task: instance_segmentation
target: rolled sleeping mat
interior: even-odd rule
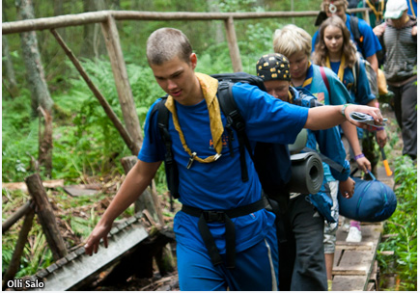
[[[291,178],[289,182],[289,186],[290,192],[300,193],[305,194],[316,194],[320,189],[322,185],[323,181],[323,169],[322,160],[319,155],[315,152],[305,152],[307,153],[302,153],[291,155],[290,159],[292,164],[291,169]]]
[[[344,198],[340,193],[338,197],[339,209],[340,214],[348,218],[359,221],[368,222],[377,222],[386,220],[394,213],[397,203],[396,195],[390,187],[383,183],[377,180],[368,181],[357,178],[352,178],[356,181],[354,196],[349,199]]]

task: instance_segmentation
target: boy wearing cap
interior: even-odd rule
[[[332,168],[331,174],[328,167],[324,162],[325,173],[323,186],[318,194],[310,195],[292,194],[288,206],[284,220],[288,222],[285,223],[287,238],[287,242],[279,246],[279,289],[296,291],[309,290],[329,290],[332,283],[332,266],[335,248],[335,235],[338,224],[338,216],[337,195],[338,189],[346,196],[350,197],[346,190],[353,189],[355,182],[349,177],[350,169],[349,163],[345,159],[346,155],[337,126],[326,130],[314,131],[308,130],[308,141],[306,146],[314,150],[319,149],[321,153],[330,158],[343,167],[345,171],[340,173]],[[296,104],[306,107],[317,104],[315,97],[306,94],[291,87],[290,63],[286,57],[277,53],[262,56],[257,63],[256,67],[257,75],[263,79],[267,92],[276,98],[292,104]],[[317,206],[317,202],[322,201],[323,194],[333,199],[333,208],[326,217],[330,218],[329,222],[335,219],[335,223],[324,223],[323,218],[314,209],[313,205]],[[326,234],[323,239],[323,229]],[[324,251],[327,256],[324,260]],[[326,281],[328,275],[328,288]]]
[[[416,87],[417,75],[416,71],[417,59],[417,27],[416,18],[408,15],[408,6],[405,1],[397,0],[390,0],[387,2],[385,15],[386,22],[376,27],[374,31],[383,45],[386,56],[384,67],[385,75],[389,89],[395,94],[394,99],[395,107],[394,105],[395,115],[402,132],[403,141],[404,145],[403,150],[403,155],[409,155],[414,161],[417,157],[417,91]]]

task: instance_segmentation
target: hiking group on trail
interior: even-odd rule
[[[346,13],[348,2],[344,0],[323,0],[321,4],[324,19],[314,37],[295,25],[288,25],[274,32],[273,51],[256,60],[256,76],[248,74],[221,74],[212,76],[194,71],[199,61],[187,37],[179,30],[172,28],[159,28],[148,37],[146,56],[156,81],[167,94],[152,105],[146,117],[144,141],[136,164],[128,174],[123,184],[87,240],[85,248],[87,254],[97,253],[101,238],[107,248],[107,237],[116,218],[134,202],[150,183],[163,160],[170,192],[183,206],[175,216],[174,227],[180,289],[197,291],[224,290],[258,291],[269,290],[331,290],[334,255],[340,205],[360,195],[356,192],[360,179],[354,180],[350,175],[352,167],[358,167],[363,173],[372,175],[377,158],[365,156],[364,151],[376,143],[382,149],[387,141],[383,118],[379,109],[377,80],[383,60],[386,81],[394,95],[394,110],[403,134],[404,153],[416,161],[417,153],[416,74],[413,69],[417,61],[417,29],[415,17],[409,16],[406,0],[388,0],[384,16],[386,22],[373,29],[365,22]],[[309,158],[322,158],[320,186],[312,193],[297,192],[292,184],[296,161]],[[371,210],[382,217],[390,217],[396,207],[395,194],[387,191],[385,203],[372,203]],[[360,224],[357,217],[351,219],[348,241],[361,241]],[[302,133],[306,136],[304,146],[297,150],[291,146]],[[383,1],[365,1],[370,4]]]

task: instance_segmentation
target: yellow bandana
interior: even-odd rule
[[[289,89],[288,96],[288,102],[293,104],[293,96],[290,90]]]
[[[307,75],[305,80],[303,84],[302,85],[303,89],[304,88],[309,85],[311,85],[313,78],[313,72],[311,72],[310,67],[311,69],[311,65],[312,65],[310,61],[308,61],[308,65],[307,66],[308,70],[307,71]]]
[[[196,152],[192,152],[187,145],[185,138],[180,126],[173,97],[169,95],[165,104],[165,105],[172,114],[173,123],[178,133],[184,149],[190,156],[190,161],[187,167],[189,168],[194,160],[195,160],[201,163],[210,163],[216,161],[221,155],[223,143],[222,142],[222,135],[224,130],[221,118],[219,103],[216,95],[218,87],[218,81],[215,79],[207,75],[199,73],[194,73],[198,79],[208,108],[210,124],[210,128],[215,149],[217,154],[203,159],[199,158]]]
[[[344,55],[345,54],[342,54],[338,74],[337,74],[341,82],[343,82],[345,66],[346,59]],[[327,56],[326,59],[326,67],[330,68],[331,70],[331,66],[329,56]]]

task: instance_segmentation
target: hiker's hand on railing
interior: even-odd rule
[[[112,224],[110,225],[103,224],[99,222],[94,229],[88,238],[84,247],[85,249],[85,253],[91,256],[93,252],[94,253],[96,254],[98,252],[100,240],[103,239],[104,245],[106,249],[108,246],[108,241],[107,236],[112,228]]]
[[[351,198],[353,196],[355,187],[355,182],[350,176],[347,180],[339,182],[339,190],[342,196],[347,199]]]
[[[378,145],[382,148],[384,147],[387,141],[387,135],[385,130],[381,130],[376,132],[376,138]]]

